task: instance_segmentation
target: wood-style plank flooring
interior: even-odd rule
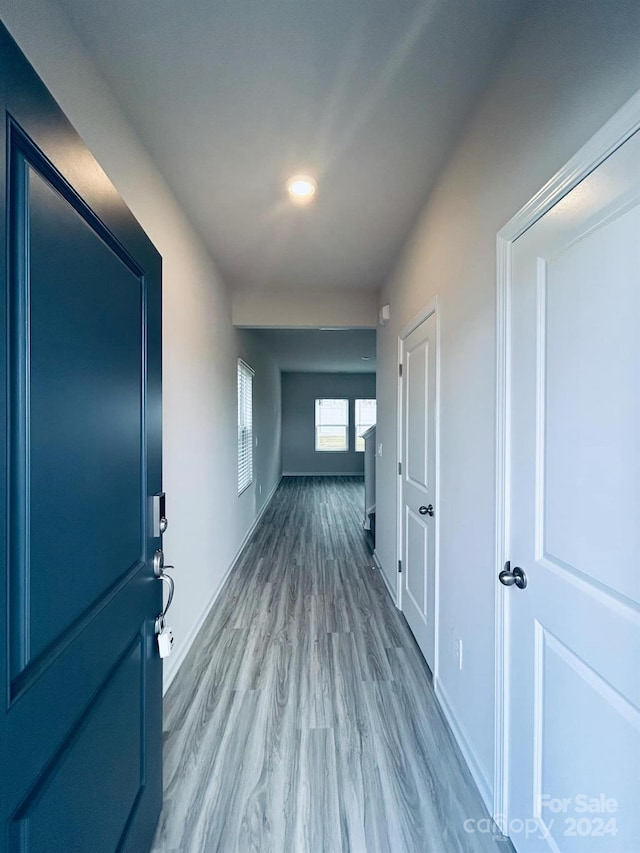
[[[402,615],[396,610],[366,548],[362,530],[363,482],[347,478],[285,478],[229,579],[165,699],[165,800],[153,853],[250,853],[375,853],[443,853],[512,850],[509,843],[487,833],[465,833],[464,820],[486,818],[484,807],[436,704],[429,675]]]

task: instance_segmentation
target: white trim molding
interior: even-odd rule
[[[435,315],[436,331],[435,435],[435,504],[436,508],[435,525],[434,606],[434,654],[433,671],[434,683],[439,671],[439,612],[440,516],[438,510],[440,506],[440,387],[441,365],[441,344],[439,300],[437,295],[432,298],[428,304],[405,325],[398,337],[398,364],[404,364],[404,340],[432,315]],[[403,377],[398,375],[397,408],[397,472],[402,461],[404,448],[403,435]],[[396,495],[397,505],[397,561],[403,560],[403,499],[402,476],[398,472],[397,477],[398,486]],[[402,611],[402,579],[400,573],[396,573],[397,579],[397,593],[394,599],[398,608]]]
[[[376,566],[382,577],[384,583],[395,606],[397,607],[397,599],[396,595],[389,582],[383,567],[376,551],[374,549],[373,556],[373,560]]]
[[[321,472],[283,472],[282,477],[354,477],[364,479],[364,471],[358,472],[329,472],[323,471]]]
[[[188,654],[197,636],[232,572],[237,565],[240,557],[249,540],[270,504],[282,480],[281,476],[267,497],[262,507],[247,531],[236,553],[219,584],[206,604],[194,622],[191,630],[178,647],[177,653],[168,659],[173,665],[165,669],[163,675],[163,697],[175,678],[181,666]]]
[[[434,677],[434,691],[440,707],[458,746],[475,782],[486,808],[490,813],[492,805],[492,796],[490,780],[483,768],[482,763],[473,746],[472,741],[456,715],[441,681]]]
[[[509,557],[510,537],[510,433],[511,401],[510,397],[512,250],[515,241],[618,148],[640,129],[640,91],[638,91],[547,183],[530,201],[521,208],[497,234],[497,292],[496,441],[496,517],[495,540],[496,575]],[[495,709],[493,818],[505,834],[509,819],[509,740],[511,727],[509,717],[509,627],[508,598],[502,585],[495,583]]]

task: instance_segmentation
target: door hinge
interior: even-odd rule
[[[402,377],[403,373],[403,366],[400,362],[399,367],[399,377]]]
[[[402,561],[400,560],[398,560],[398,572],[401,573],[402,573]]]
[[[400,461],[398,464],[398,474],[401,475],[402,473],[402,464]]]

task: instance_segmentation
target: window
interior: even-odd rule
[[[242,360],[238,359],[237,373],[238,393],[238,494],[242,493],[253,482],[253,439],[252,416],[252,399],[254,370]]]
[[[315,420],[315,451],[348,451],[349,403],[348,399],[316,399]]]
[[[357,399],[355,402],[355,420],[356,436],[355,449],[359,452],[364,452],[365,448],[365,443],[362,435],[372,426],[376,424],[376,399]]]

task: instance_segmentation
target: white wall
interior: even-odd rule
[[[164,418],[164,483],[170,524],[164,542],[168,562],[175,564],[176,593],[170,620],[176,636],[177,652],[166,662],[165,683],[172,677],[197,624],[222,581],[258,509],[253,489],[237,499],[236,441],[237,424],[236,358],[251,342],[231,326],[231,299],[200,239],[190,225],[54,0],[0,0],[1,18],[163,256]],[[262,406],[258,421],[265,436],[265,463],[257,462],[264,500],[279,473],[279,435],[271,411]],[[274,365],[264,360],[260,370],[279,407],[279,382]]]
[[[232,312],[234,324],[238,326],[261,328],[313,328],[328,327],[375,328],[377,324],[377,293],[374,289],[362,290],[345,289],[309,290],[301,286],[298,291],[256,290],[238,290],[234,292]]]
[[[396,544],[396,443],[397,345],[399,330],[437,294],[440,298],[442,362],[441,455],[441,504],[437,509],[441,531],[440,602],[440,655],[437,670],[441,691],[454,714],[485,797],[490,795],[493,767],[494,593],[498,569],[494,556],[495,361],[496,233],[512,216],[640,86],[640,4],[635,0],[604,2],[593,0],[537,0],[519,29],[510,50],[433,190],[392,276],[381,291],[380,303],[391,302],[392,321],[378,333],[378,441],[383,443],[384,457],[377,462],[377,553],[391,583],[395,588]],[[454,628],[464,642],[463,671],[458,671],[452,652],[451,634]]]

